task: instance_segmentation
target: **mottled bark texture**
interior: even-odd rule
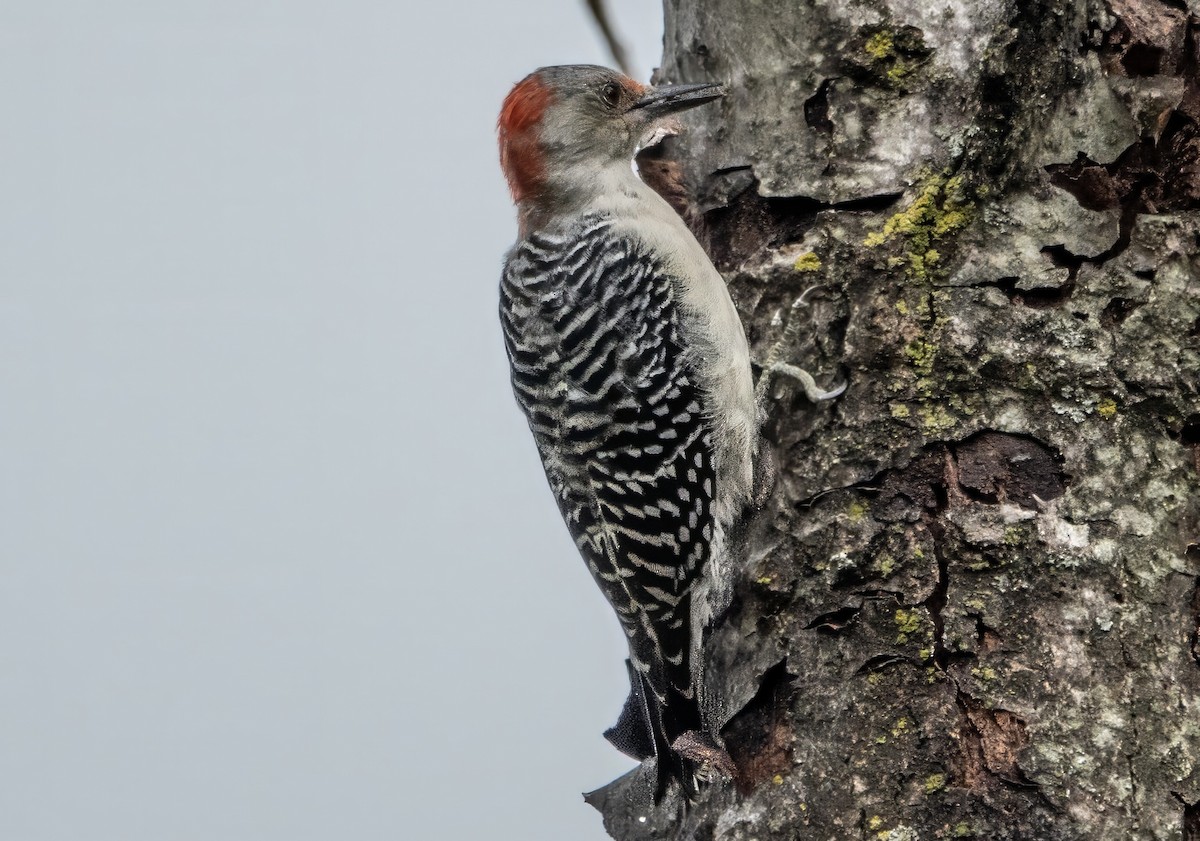
[[[688,117],[688,131],[646,163],[691,221],[729,281],[758,358],[764,358],[789,317],[804,321],[788,355],[827,386],[845,377],[850,388],[836,401],[814,406],[781,381],[771,404],[779,477],[774,497],[750,527],[734,606],[711,631],[707,681],[738,776],[710,786],[685,813],[676,801],[649,808],[633,774],[590,796],[617,839],[1200,839],[1200,270],[1200,0],[879,0],[666,0],[665,80],[728,82],[729,97]],[[791,312],[792,302],[812,283],[824,286],[807,307]]]

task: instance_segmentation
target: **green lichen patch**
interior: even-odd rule
[[[915,280],[928,281],[938,278],[943,257],[936,244],[947,243],[972,220],[975,205],[964,177],[942,173],[928,176],[918,184],[916,197],[909,206],[895,214],[886,221],[882,230],[868,234],[862,243],[870,249],[893,243],[900,243],[903,254],[892,258],[905,268],[906,275]]]
[[[897,630],[896,643],[901,645],[907,643],[911,635],[915,634],[922,626],[922,617],[919,611],[900,608],[894,613],[894,620]]]
[[[992,667],[971,667],[971,675],[982,682],[989,682],[994,681],[997,677],[997,672]]]
[[[851,501],[847,509],[847,517],[852,522],[859,522],[869,511],[869,505],[865,500],[856,499]]]
[[[893,34],[888,30],[883,30],[876,33],[869,38],[864,46],[864,50],[874,60],[881,61],[895,55]]]
[[[847,56],[847,62],[852,69],[881,87],[906,92],[908,79],[934,52],[925,42],[921,30],[912,26],[891,27],[885,26],[867,27],[859,31],[863,38],[860,54]]]
[[[904,349],[904,354],[912,363],[919,374],[928,376],[932,371],[938,351],[937,346],[924,337],[918,337],[907,344]]]
[[[804,273],[810,273],[820,271],[822,263],[818,256],[814,252],[810,251],[802,254],[795,260],[793,266],[796,271]]]
[[[918,611],[901,608],[895,612],[895,621],[898,628],[901,632],[908,633],[912,633],[919,629],[922,620]]]
[[[943,405],[930,403],[921,407],[920,412],[921,429],[929,436],[934,436],[951,429],[956,425],[957,419]]]
[[[891,576],[896,569],[897,564],[894,558],[889,554],[884,553],[878,557],[875,565],[882,577],[886,578]]]

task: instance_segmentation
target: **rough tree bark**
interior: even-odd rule
[[[666,0],[666,50],[660,75],[672,81],[724,80],[732,91],[722,104],[689,117],[687,133],[643,163],[650,178],[684,185],[671,191],[729,281],[759,359],[782,333],[781,317],[803,319],[791,360],[850,383],[841,399],[814,407],[781,383],[772,403],[780,479],[773,500],[751,526],[735,603],[707,642],[709,690],[722,701],[723,735],[740,770],[735,781],[714,783],[685,814],[673,802],[650,808],[631,775],[589,796],[617,839],[1200,839],[1200,397],[1200,0],[880,0]],[[793,301],[814,282],[824,287],[807,308],[789,312]]]

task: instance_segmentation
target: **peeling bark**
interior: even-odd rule
[[[589,796],[617,839],[1200,839],[1200,196],[1200,5],[1193,0],[1066,0],[912,3],[667,0],[665,80],[727,82],[732,94],[645,161],[726,274],[758,359],[765,357],[802,290],[820,283],[790,360],[850,384],[839,400],[813,407],[786,384],[777,384],[769,430],[780,468],[775,496],[747,528],[746,558],[731,610],[710,630],[707,683],[737,774],[706,786],[698,803],[650,805],[635,773]]]

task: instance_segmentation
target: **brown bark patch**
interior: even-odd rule
[[[702,242],[716,266],[723,271],[730,271],[750,260],[758,259],[770,249],[800,241],[815,222],[817,213],[826,207],[824,203],[808,197],[780,198],[769,198],[758,195],[756,187],[751,186],[732,198],[728,205],[709,211],[704,218]]]
[[[883,519],[904,519],[913,517],[912,506],[928,512],[973,502],[988,504],[1013,503],[1030,509],[1064,494],[1068,479],[1062,468],[1060,455],[1046,445],[1031,437],[984,430],[959,443],[940,442],[930,446],[906,467],[888,472],[870,483],[879,488],[879,501],[875,509]]]
[[[1110,0],[1109,6],[1119,21],[1104,35],[1100,47],[1102,63],[1108,73],[1115,76],[1181,78],[1184,95],[1165,98],[1154,120],[1154,129],[1110,163],[1099,163],[1081,152],[1074,162],[1046,166],[1052,183],[1072,194],[1083,207],[1096,211],[1120,207],[1129,213],[1163,213],[1193,209],[1200,206],[1200,69],[1200,21],[1158,0]],[[1139,98],[1149,108],[1154,97],[1147,93]]]
[[[1068,164],[1053,164],[1046,167],[1052,183],[1068,192],[1077,199],[1080,205],[1090,210],[1102,211],[1118,207],[1121,203],[1123,193],[1128,191],[1130,185],[1124,184],[1121,188],[1105,166],[1080,153],[1076,160]]]
[[[678,160],[673,157],[674,137],[666,137],[661,142],[639,151],[636,157],[636,164],[640,178],[670,204],[680,216],[687,220],[690,215],[691,207],[689,193],[685,181],[683,169]]]
[[[1188,19],[1183,11],[1169,7],[1160,0],[1109,0],[1109,7],[1118,20],[1115,26],[1104,35],[1101,54],[1106,71],[1115,75],[1148,76],[1177,73],[1184,58]]]
[[[927,511],[935,510],[944,505],[950,480],[947,475],[946,454],[946,445],[939,443],[928,449],[903,468],[886,472],[879,483],[879,503],[875,507],[877,517],[885,520],[898,519],[907,519],[912,507]]]
[[[1133,213],[1163,213],[1194,209],[1200,205],[1200,132],[1195,121],[1176,111],[1169,116],[1163,134],[1157,143],[1151,138],[1144,138],[1128,148],[1111,164],[1100,164],[1082,153],[1070,164],[1052,164],[1045,167],[1053,184],[1067,191],[1085,208],[1101,211],[1119,207]]]
[[[800,242],[814,225],[820,212],[828,210],[873,213],[882,212],[896,203],[901,193],[887,193],[839,202],[826,202],[807,196],[767,197],[758,194],[758,183],[750,167],[734,167],[714,174],[714,180],[726,182],[720,191],[729,193],[719,204],[688,223],[717,268],[723,272],[730,272],[760,260],[773,249]],[[819,107],[812,117],[818,119]]]
[[[1039,500],[1044,502],[1064,495],[1066,483],[1062,470],[1054,454],[1045,446],[1031,439],[1000,433],[985,431],[955,447],[958,484],[973,496],[987,502],[1010,502],[1028,508],[1035,508]]]
[[[1020,753],[1029,743],[1025,722],[1008,710],[986,708],[975,699],[960,692],[958,702],[963,718],[958,731],[960,760],[957,772],[961,785],[976,790],[986,788],[994,781],[1025,787],[1031,786],[1018,764]]]
[[[793,678],[788,672],[785,661],[765,672],[756,696],[722,729],[722,736],[736,769],[734,780],[739,791],[745,796],[763,782],[787,774],[793,766],[794,729],[788,713],[789,702],[794,695]]]

